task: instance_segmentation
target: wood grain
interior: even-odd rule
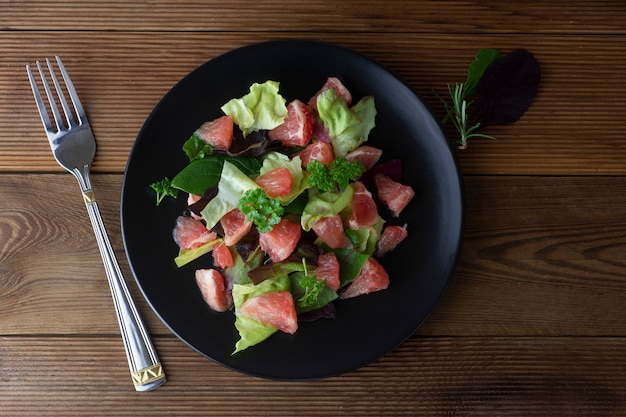
[[[0,415],[13,416],[375,416],[626,416],[626,262],[625,257],[626,115],[626,3],[622,1],[462,0],[333,1],[319,0],[148,0],[42,0],[22,1],[0,0]],[[461,256],[447,293],[431,316],[407,341],[373,364],[335,378],[295,383],[269,381],[238,374],[200,356],[173,335],[152,312],[135,283],[124,255],[119,216],[119,200],[122,175],[133,141],[152,109],[174,84],[199,65],[231,49],[263,40],[297,38],[322,40],[349,47],[379,61],[404,79],[441,118],[443,110],[435,92],[444,93],[447,83],[463,82],[467,67],[480,47],[495,47],[506,53],[521,47],[534,53],[541,65],[542,83],[531,109],[514,125],[488,129],[498,141],[474,140],[466,150],[455,150],[465,177],[466,228]],[[132,293],[147,324],[170,381],[155,392],[136,393],[133,389],[103,267],[75,179],[57,167],[43,134],[23,66],[56,53],[64,59],[97,135],[98,150],[92,178],[105,222]]]
[[[475,140],[468,149],[458,153],[465,174],[488,174],[561,175],[565,174],[622,175],[626,173],[626,140],[623,134],[626,88],[620,69],[626,65],[626,36],[573,36],[551,35],[532,37],[521,35],[443,35],[359,33],[342,35],[340,43],[376,59],[400,75],[442,117],[442,107],[434,92],[444,93],[447,82],[463,81],[466,69],[478,48],[490,45],[506,52],[522,46],[537,55],[542,68],[542,83],[536,100],[521,120],[512,125],[487,129],[498,141]],[[15,172],[31,170],[60,172],[45,141],[24,70],[24,56],[40,59],[51,54],[61,55],[72,76],[97,137],[98,149],[94,169],[99,172],[123,172],[132,143],[152,109],[167,91],[189,72],[207,60],[236,47],[266,39],[310,36],[304,33],[241,34],[237,33],[160,33],[158,37],[148,33],[83,33],[78,37],[72,32],[21,32],[18,38],[11,32],[0,32],[0,43],[8,51],[0,68],[0,123],[11,128],[0,131],[0,171]],[[337,38],[331,33],[318,33],[314,38],[331,41]],[[457,137],[450,127],[450,138]]]
[[[574,333],[580,335],[621,334],[626,293],[624,286],[626,279],[624,206],[626,201],[618,190],[626,185],[624,177],[469,177],[464,178],[466,190],[466,229],[462,254],[451,286],[442,303],[422,330],[428,334],[435,329],[444,334],[486,335],[490,334],[561,335]],[[449,324],[463,322],[463,326],[447,328]]]
[[[4,2],[0,22],[0,28],[7,30],[138,31],[152,31],[263,32],[269,30],[283,32],[310,32],[361,33],[366,32],[389,33],[533,33],[537,34],[566,33],[571,34],[626,33],[626,9],[622,3],[614,1],[592,1],[576,0],[567,2],[531,1],[474,1],[408,0],[400,2],[365,2],[354,0],[331,2],[320,0],[265,1],[237,0],[228,2],[209,0],[161,0],[146,2],[141,1],[111,0],[105,2],[72,0]]]
[[[560,336],[578,336],[626,335],[623,313],[626,302],[626,263],[624,259],[626,227],[623,220],[626,197],[623,192],[625,177],[513,177],[469,176],[465,178],[467,213],[464,248],[451,285],[442,302],[418,333],[424,335],[512,336],[517,335]],[[5,175],[0,178],[0,277],[0,328],[5,335],[48,334],[116,334],[117,328],[106,280],[91,228],[74,180],[69,174]],[[105,222],[128,282],[151,330],[159,334],[169,334],[145,302],[135,284],[124,255],[119,220],[120,175],[96,175],[93,181]],[[55,188],[55,200],[40,200],[51,186]]]
[[[618,416],[626,413],[626,342],[621,338],[424,338],[414,337],[374,364],[338,377],[316,381],[289,383],[247,377],[226,369],[198,355],[189,353],[189,348],[174,338],[156,338],[155,343],[165,364],[169,382],[153,393],[135,393],[130,390],[130,380],[119,341],[115,338],[59,337],[42,338],[0,337],[0,366],[2,371],[0,408],[6,415],[17,416],[62,415],[66,417],[92,415],[134,416],[148,414],[152,416],[274,416],[283,415],[314,416],[462,416],[499,415]]]

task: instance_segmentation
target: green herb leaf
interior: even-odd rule
[[[247,218],[256,225],[258,232],[263,233],[271,231],[275,225],[279,223],[284,210],[278,199],[268,197],[263,188],[258,188],[251,190],[247,190],[242,198],[240,199],[238,207]]]
[[[337,183],[341,189],[345,189],[351,181],[358,179],[365,171],[365,167],[357,161],[350,162],[343,158],[336,158],[330,165],[331,173],[333,178]]]
[[[172,179],[172,186],[185,192],[196,195],[202,195],[207,188],[214,187],[219,182],[223,165],[223,158],[208,158],[206,159],[197,159],[189,164]]]
[[[219,155],[207,155],[201,159],[196,159],[190,163],[172,179],[172,186],[178,189],[194,195],[201,195],[209,188],[216,186],[220,180],[224,161],[227,160],[237,167],[245,174],[249,176],[258,173],[262,164],[255,158],[236,158]]]
[[[156,193],[156,205],[158,206],[167,195],[171,197],[176,198],[178,194],[178,190],[172,186],[172,182],[169,178],[165,177],[165,178],[158,182],[151,184],[150,186]]]
[[[184,143],[182,148],[185,153],[191,162],[197,159],[201,159],[208,155],[210,155],[212,151],[212,146],[201,139],[198,135],[194,133],[188,140]]]
[[[308,180],[311,185],[315,185],[322,191],[331,191],[336,189],[336,182],[333,178],[328,165],[325,165],[316,160],[312,160],[307,167],[307,171],[311,174]]]
[[[444,99],[440,98],[447,113],[444,123],[449,117],[461,137],[458,139],[459,148],[465,149],[469,139],[479,137],[495,140],[494,137],[484,134],[478,132],[481,123],[472,123],[474,110],[472,106],[474,102],[465,100],[464,85],[458,83],[453,86],[448,84],[448,91],[452,101],[452,105],[448,104]]]
[[[334,252],[340,265],[340,287],[344,287],[353,281],[359,274],[364,264],[371,255],[364,253],[360,253],[355,247],[332,249],[326,245],[322,245],[324,252]]]
[[[338,294],[333,290],[326,286],[326,280],[318,280],[316,276],[308,274],[306,263],[303,258],[302,263],[303,270],[295,272],[290,275],[291,285],[291,290],[296,300],[296,310],[298,314],[315,310],[323,307],[327,304],[338,298]]]
[[[476,87],[488,66],[493,62],[501,57],[501,53],[497,50],[492,48],[483,48],[478,51],[472,64],[469,66],[467,78],[465,84],[464,94],[463,98],[473,97],[476,93]]]
[[[307,171],[311,174],[309,178],[309,183],[317,186],[320,191],[332,191],[338,188],[344,189],[348,186],[350,182],[358,179],[365,170],[364,166],[357,161],[350,162],[340,156],[328,165],[324,165],[318,161],[314,160],[307,166]]]
[[[319,280],[313,275],[304,275],[299,281],[300,285],[305,289],[304,295],[298,300],[300,305],[303,307],[306,307],[312,305],[317,302],[317,300],[322,291],[325,286],[326,280]]]

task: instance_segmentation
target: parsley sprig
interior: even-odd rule
[[[307,269],[306,263],[303,258],[304,272],[304,276],[299,280],[299,284],[305,289],[305,293],[298,301],[301,307],[305,307],[314,304],[317,300],[325,286],[327,280],[318,280],[315,275],[309,275]]]
[[[238,206],[242,213],[256,226],[258,231],[262,233],[271,231],[275,225],[279,223],[284,210],[278,199],[270,198],[262,188],[254,188],[256,189],[246,191],[240,200]]]
[[[344,158],[340,157],[329,164],[325,165],[318,161],[314,160],[307,166],[307,171],[311,174],[309,178],[309,183],[318,187],[319,191],[332,191],[338,188],[345,189],[351,181],[358,179],[365,170],[365,167],[357,161],[350,162]]]
[[[172,186],[172,182],[167,176],[160,181],[151,184],[150,186],[156,193],[156,198],[157,200],[156,205],[158,206],[166,196],[170,196],[176,198],[178,194],[178,190]]]

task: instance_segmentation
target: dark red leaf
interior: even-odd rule
[[[298,319],[299,322],[311,322],[320,319],[336,319],[336,311],[335,306],[332,302],[327,304],[319,309],[299,314]]]
[[[385,175],[391,178],[395,181],[400,182],[402,178],[402,161],[399,159],[393,159],[377,165],[376,165],[361,176],[360,181],[363,182],[368,190],[375,190],[374,177],[375,174],[380,173]]]
[[[239,129],[235,129],[234,134],[235,138],[229,150],[225,150],[214,148],[211,153],[215,154],[236,157],[251,157],[258,158],[265,155],[271,151],[284,149],[284,147],[282,142],[269,139],[267,130],[255,131],[244,137]]]
[[[538,62],[531,53],[523,49],[519,49],[494,61],[485,71],[476,88],[476,102],[479,107],[479,113],[476,120],[483,127],[489,125],[503,125],[515,122],[524,114],[532,102],[537,92],[540,80],[540,70]]]

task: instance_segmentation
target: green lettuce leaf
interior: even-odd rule
[[[355,114],[349,108],[346,101],[342,96],[338,95],[334,89],[328,89],[320,94],[317,99],[317,108],[320,117],[332,138],[336,137],[344,131],[348,125],[360,122]]]
[[[206,222],[207,229],[213,228],[222,217],[230,211],[238,207],[239,201],[246,191],[258,188],[260,187],[237,167],[229,161],[224,161],[220,179],[218,185],[218,193],[205,207],[201,212],[202,217]]]
[[[287,275],[266,280],[256,285],[252,284],[234,284],[232,292],[236,315],[235,326],[239,332],[240,339],[236,344],[234,354],[247,348],[263,341],[277,331],[277,329],[262,324],[253,319],[237,314],[238,309],[250,298],[269,292],[290,291],[290,280]]]
[[[247,94],[240,98],[232,99],[221,107],[222,111],[227,115],[232,116],[234,121],[246,136],[253,131],[264,130],[270,130],[282,124],[288,113],[285,100],[279,93],[279,83],[269,80],[262,84],[254,83],[250,88],[250,93]]]
[[[345,231],[347,236],[354,246],[355,250],[361,253],[371,255],[375,252],[377,243],[380,238],[385,221],[382,217],[379,216],[377,224],[371,227],[362,228],[357,230],[347,228]]]
[[[375,116],[377,114],[373,97],[369,96],[362,99],[351,108],[357,115],[360,121],[359,123],[351,124],[336,138],[332,140],[332,142],[336,155],[344,157],[346,154],[355,149],[368,139],[369,133],[375,126]]]
[[[187,264],[205,254],[210,252],[213,248],[216,243],[224,241],[221,239],[216,239],[201,246],[193,249],[180,250],[178,256],[174,259],[175,263],[179,268]]]
[[[334,150],[337,157],[345,157],[346,154],[355,149],[368,139],[369,133],[375,126],[375,117],[377,113],[375,107],[374,98],[370,96],[365,97],[349,109],[344,98],[338,95],[334,89],[328,89],[319,95],[317,99],[317,107],[320,118],[328,130],[331,137]]]
[[[303,211],[301,218],[301,226],[305,231],[309,231],[312,225],[321,218],[333,216],[338,214],[344,209],[349,206],[352,201],[354,191],[351,185],[341,192],[334,192],[314,193],[311,188],[309,192],[309,199]]]
[[[268,338],[273,334],[277,332],[277,329],[263,324],[251,318],[243,316],[236,316],[235,325],[239,333],[241,339],[236,343],[233,355],[248,348],[248,347],[253,346],[262,342]]]
[[[232,267],[229,267],[224,270],[224,276],[228,281],[234,284],[251,284],[252,281],[249,275],[249,272],[261,266],[264,258],[264,254],[259,247],[257,249],[249,254],[246,260],[243,259],[237,251],[235,251],[234,259],[234,263]]]
[[[259,283],[269,279],[287,275],[297,271],[304,271],[304,266],[302,262],[282,262],[276,263],[273,262],[261,265],[256,268],[249,271],[248,275],[252,280],[252,282]]]

